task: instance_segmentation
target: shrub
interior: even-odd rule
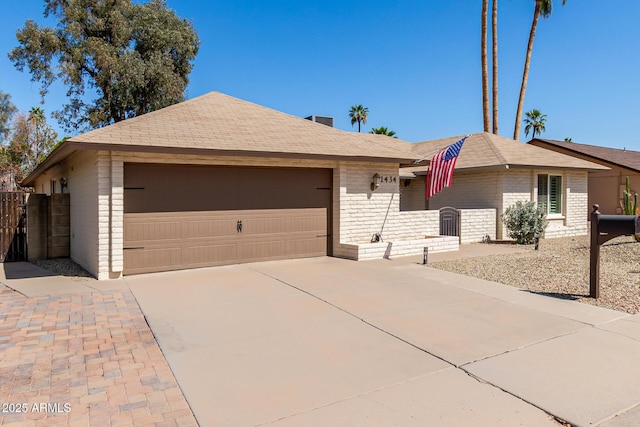
[[[532,201],[524,202],[518,201],[515,205],[509,206],[501,216],[501,219],[508,231],[508,236],[516,240],[518,244],[530,244],[534,242],[534,238],[541,235],[546,227],[548,222],[546,219],[546,213],[538,207],[536,203]]]

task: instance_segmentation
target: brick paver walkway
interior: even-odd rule
[[[128,426],[132,425],[179,426],[198,426],[196,421],[134,298],[128,290],[97,292],[70,295],[30,298],[0,284],[0,424],[27,426]]]

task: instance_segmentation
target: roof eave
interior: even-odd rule
[[[40,175],[66,158],[73,152],[82,147],[72,147],[76,144],[68,140],[65,140],[52,151],[30,174],[21,181],[20,185],[23,187],[33,187],[35,183],[35,179]]]
[[[168,154],[213,155],[229,157],[251,157],[320,160],[365,161],[380,163],[398,163],[403,166],[408,165],[413,165],[417,157],[390,156],[386,157],[359,155],[343,155],[285,152],[254,151],[244,150],[226,150],[180,147],[165,147],[142,145],[119,144],[90,143],[71,140],[66,140],[53,150],[41,164],[22,181],[21,186],[32,187],[37,177],[66,158],[75,151],[84,150],[101,150],[112,151]]]
[[[562,142],[560,141],[550,140],[535,138],[526,143],[534,146],[538,146],[532,142],[536,141],[550,146],[561,148],[559,149],[564,149],[573,153],[582,155],[587,157],[593,160],[588,160],[594,163],[603,162],[622,168],[632,171],[636,172],[640,172],[640,169],[637,169],[630,166],[621,164],[617,162],[601,158],[588,153],[558,144],[555,142]],[[612,168],[606,167],[608,169]]]
[[[454,172],[466,173],[490,171],[500,171],[518,169],[524,169],[529,170],[533,169],[554,170],[564,170],[571,169],[569,170],[588,171],[604,170],[611,169],[603,166],[602,169],[596,168],[562,166],[544,165],[532,165],[510,164],[502,164],[498,165],[491,165],[471,167],[456,167]],[[424,170],[411,171],[417,175],[426,175],[426,169]]]

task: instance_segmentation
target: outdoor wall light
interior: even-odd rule
[[[371,189],[373,191],[379,187],[380,186],[381,178],[379,174],[377,173],[375,173],[372,178]]]
[[[61,191],[62,193],[64,192],[64,188],[66,188],[68,183],[67,184],[67,180],[63,177],[61,177],[60,180]]]

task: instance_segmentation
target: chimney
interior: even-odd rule
[[[333,118],[331,117],[317,116],[313,115],[305,118],[305,119],[325,125],[331,127],[333,127]]]

